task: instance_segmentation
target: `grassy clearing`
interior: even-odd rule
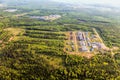
[[[8,33],[14,35],[12,36],[13,40],[18,40],[19,39],[18,34],[19,36],[22,35],[25,31],[26,30],[19,28],[5,28],[7,29],[3,29],[8,32],[10,32]]]
[[[21,35],[19,34],[24,32],[24,29],[18,28],[7,28],[3,30],[8,31],[15,36],[19,35]]]

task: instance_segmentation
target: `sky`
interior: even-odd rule
[[[75,3],[79,3],[92,4],[98,4],[109,5],[117,7],[120,7],[120,0],[53,0],[56,1],[62,2]]]

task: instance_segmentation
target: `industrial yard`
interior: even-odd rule
[[[59,15],[55,14],[55,15],[43,16],[32,16],[29,18],[42,20],[48,21],[51,20],[51,21],[61,18],[61,15]]]
[[[106,49],[106,47],[103,42],[98,33],[97,33],[93,28],[94,34],[90,32],[78,31],[73,32],[75,31],[71,32],[73,31],[69,32],[67,32],[68,41],[67,39],[66,43],[66,47],[65,48],[66,52],[73,54],[75,54],[86,53],[91,54],[100,50]]]

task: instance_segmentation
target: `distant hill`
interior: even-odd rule
[[[32,8],[30,9],[34,8],[36,9],[43,8],[48,8],[46,9],[55,8],[61,7],[65,4],[64,3],[58,2],[56,2],[52,0],[0,0],[0,2],[8,5],[9,6],[23,7]]]

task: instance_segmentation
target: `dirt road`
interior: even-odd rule
[[[73,37],[74,43],[76,50],[75,48],[77,54],[78,52],[78,48],[77,39],[76,32],[73,32]]]

